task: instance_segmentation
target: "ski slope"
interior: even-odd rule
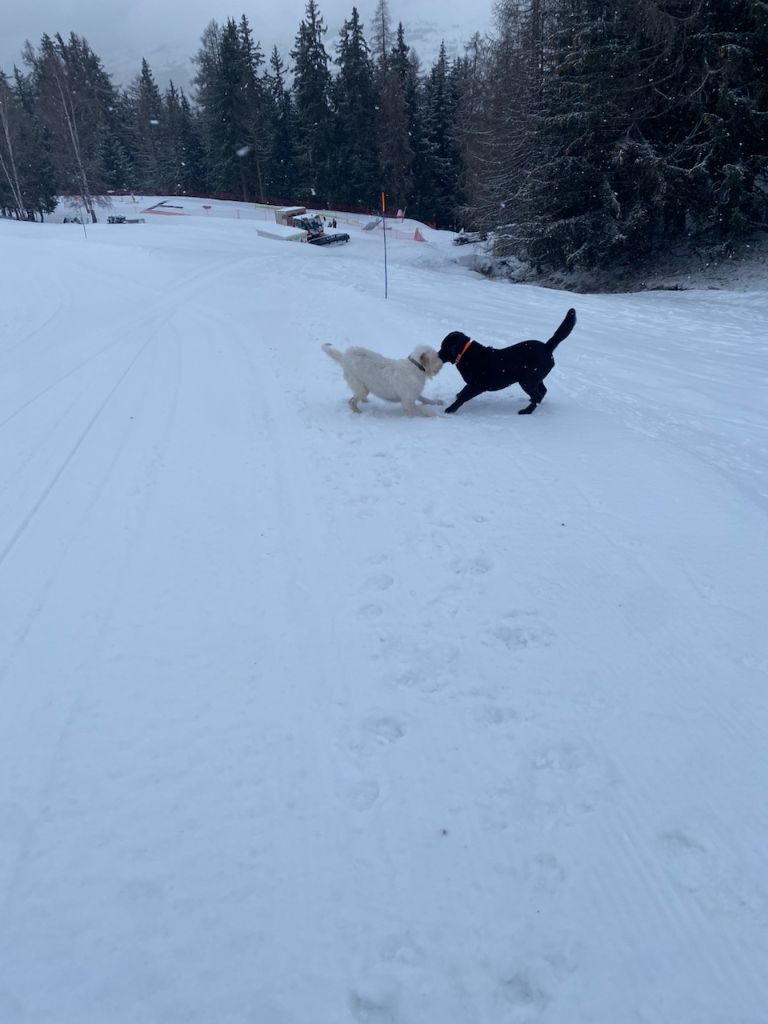
[[[579,296],[488,281],[457,265],[449,237],[429,232],[427,244],[391,240],[389,301],[383,301],[381,233],[354,233],[350,245],[323,249],[262,239],[245,219],[202,215],[112,226],[0,224],[0,840],[0,1024],[765,1024],[768,998],[766,619],[768,478],[766,404],[768,290]],[[533,417],[516,416],[527,399],[517,389],[477,398],[454,416],[415,420],[374,399],[356,417],[338,368],[321,353],[320,343],[361,344],[398,357],[457,328],[490,345],[548,336],[573,303],[580,321],[558,351],[546,401]],[[461,381],[448,365],[426,391],[450,401]]]

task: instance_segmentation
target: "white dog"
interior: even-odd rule
[[[443,364],[435,350],[427,346],[419,346],[406,359],[390,359],[363,347],[352,347],[341,353],[330,344],[324,344],[322,349],[342,366],[344,377],[354,394],[348,403],[354,412],[361,413],[358,403],[367,401],[369,392],[389,402],[400,402],[408,415],[435,416],[433,412],[422,407],[425,405],[443,405],[443,401],[426,399],[421,393],[427,380],[439,372]]]

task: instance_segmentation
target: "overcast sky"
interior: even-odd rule
[[[118,78],[125,77],[126,70],[146,56],[151,65],[181,63],[196,52],[202,30],[211,19],[222,21],[245,12],[265,50],[276,44],[284,52],[290,47],[305,10],[305,0],[284,0],[251,5],[244,0],[104,0],[0,0],[0,67],[7,71],[20,59],[20,52],[26,38],[36,44],[43,33],[68,35],[71,30],[86,37],[93,48]],[[389,5],[393,23],[403,20],[417,53],[430,46],[434,38],[446,37],[455,47],[477,30],[486,31],[490,28],[492,0],[483,0],[476,5],[463,0],[390,0]],[[340,23],[348,17],[355,0],[320,0],[319,5],[329,30],[326,43],[334,43]],[[357,5],[366,28],[375,8],[376,0],[361,0]]]

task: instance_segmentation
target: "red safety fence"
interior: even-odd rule
[[[301,199],[286,200],[273,196],[265,196],[261,198],[245,198],[241,195],[224,192],[197,192],[193,194],[183,193],[168,194],[170,199],[173,194],[178,198],[212,199],[246,204],[278,206],[283,207],[302,206],[308,209],[381,217],[381,208],[372,205],[368,206],[363,205],[353,206],[331,202],[319,203],[317,197],[312,197]],[[140,193],[130,190],[111,190],[107,193],[112,196],[132,196]],[[389,220],[403,219],[399,215],[400,211],[387,210],[384,215]],[[426,225],[434,229],[433,222]]]

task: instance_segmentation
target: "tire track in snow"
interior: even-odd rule
[[[165,313],[168,303],[166,294],[170,289],[187,288],[202,279],[207,280],[219,276],[241,260],[230,258],[220,260],[205,271],[199,271],[171,283],[158,290],[158,297],[154,303],[143,309],[140,316],[120,328],[117,337],[87,356],[72,368],[28,399],[0,422],[0,429],[29,407],[42,398],[81,369],[124,342],[127,337],[135,337],[137,330],[144,331],[152,326],[157,317]],[[56,319],[59,310],[37,330],[42,330]],[[175,301],[174,314],[181,304]]]
[[[86,439],[91,429],[119,389],[120,385],[153,339],[151,337],[139,351],[109,393],[52,479],[29,511],[0,555],[0,571],[5,560],[32,523],[36,515]],[[19,652],[23,647],[35,622],[45,607],[45,595],[52,584],[56,573],[49,576],[42,593],[29,612],[11,644],[3,661],[0,665],[0,683],[2,683]],[[126,440],[125,436],[110,462],[106,475],[102,478],[94,495],[88,506],[89,509],[102,493],[115,466]],[[67,541],[64,551],[66,552],[74,539],[74,534]]]
[[[28,528],[30,524],[51,493],[82,446],[111,400],[148,346],[154,339],[156,331],[142,344],[106,395],[56,471],[22,520],[0,551],[0,569]]]
[[[35,844],[41,810],[60,774],[56,766],[63,760],[67,736],[82,709],[84,692],[89,683],[88,668],[106,634],[120,594],[123,577],[130,564],[131,553],[140,535],[140,528],[147,516],[152,497],[152,488],[143,488],[134,515],[133,530],[122,539],[123,551],[115,573],[111,576],[106,598],[97,602],[98,613],[91,646],[83,652],[76,667],[68,673],[73,682],[63,693],[60,687],[55,701],[46,707],[46,714],[41,716],[25,705],[26,718],[20,723],[22,708],[17,706],[15,712],[15,731],[36,731],[34,766],[27,774],[27,778],[38,776],[39,784],[32,787],[22,816],[23,824],[16,846],[14,864],[3,865],[0,922],[7,913],[10,901],[19,890],[28,858]],[[175,386],[169,403],[165,393],[159,406],[164,423],[160,436],[155,438],[155,451],[147,464],[142,437],[138,439],[133,431],[124,433],[79,519],[78,529],[70,536],[58,559],[58,565],[47,577],[40,594],[0,671],[1,683],[45,607],[58,570],[89,525],[129,445],[137,448],[139,465],[150,468],[150,480],[154,478],[153,468],[157,461],[157,445],[163,451],[173,430],[179,386],[178,359],[176,358]],[[62,715],[51,717],[50,706],[62,708]],[[32,698],[32,693],[24,691],[22,702]],[[110,554],[115,544],[109,534],[109,540]],[[147,392],[142,391],[143,402],[147,403]],[[99,676],[91,676],[91,685]],[[178,340],[175,347],[178,354]]]
[[[157,318],[146,340],[140,347],[116,381],[70,449],[64,460],[22,520],[17,528],[0,551],[0,569],[71,462],[92,430],[112,398],[139,358],[149,345],[174,317],[183,300],[176,297],[170,310],[166,309],[157,323]],[[201,279],[220,274],[241,260],[231,257],[220,261],[211,270],[198,271],[185,277],[174,287],[186,289]],[[168,304],[159,299],[155,306],[159,308]],[[129,333],[126,327],[124,334]]]
[[[55,569],[48,577],[41,593],[30,612],[0,666],[0,683],[1,683],[20,648],[21,648],[35,621],[43,610],[45,603],[45,595],[55,580]],[[128,441],[127,435],[123,435],[119,446],[115,451],[105,473],[101,478],[98,486],[92,494],[84,510],[80,526],[68,539],[60,554],[59,563],[65,558],[66,554],[84,527],[84,523],[91,510],[97,503],[106,488],[112,473],[119,462],[120,457]],[[174,409],[178,392],[178,384],[171,403]]]
[[[3,355],[9,357],[4,362],[0,363],[0,371],[5,370],[14,361],[13,358],[17,351],[29,344],[29,342],[39,334],[43,333],[51,324],[59,318],[64,307],[64,303],[60,290],[56,297],[56,306],[52,313],[37,327],[25,335],[16,343],[3,350]]]

